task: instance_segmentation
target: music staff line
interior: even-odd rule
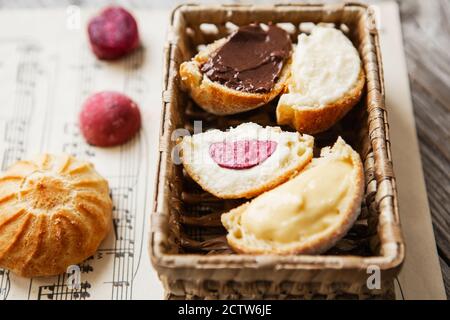
[[[9,167],[12,163],[23,158],[27,145],[29,132],[29,125],[35,106],[34,90],[36,89],[37,80],[37,76],[41,76],[42,72],[36,59],[36,54],[40,49],[37,45],[31,42],[20,42],[16,49],[19,56],[19,61],[16,71],[16,85],[14,95],[14,100],[13,115],[9,118],[5,120],[6,122],[4,134],[4,140],[7,146],[3,152],[2,163],[2,171]],[[0,297],[7,300],[11,287],[10,271],[0,269]]]

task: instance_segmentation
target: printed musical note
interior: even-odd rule
[[[82,300],[86,299],[90,297],[89,289],[91,288],[91,284],[88,282],[82,282],[80,285],[80,289],[71,289],[64,283],[65,277],[61,276],[56,284],[50,285],[40,286],[38,290],[38,300]]]

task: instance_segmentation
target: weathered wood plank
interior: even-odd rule
[[[428,196],[435,234],[447,295],[450,296],[450,230],[449,226],[450,218],[450,54],[450,4],[447,0],[431,1],[415,1],[401,1],[400,3],[404,43],[410,81],[418,137],[420,145],[421,155]]]

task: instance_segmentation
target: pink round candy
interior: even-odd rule
[[[136,103],[127,96],[117,92],[105,91],[93,95],[86,100],[79,116],[79,120],[80,130],[88,143],[96,146],[105,147],[120,145],[129,140],[139,131],[141,124],[141,118],[139,109]]]
[[[116,59],[121,57],[136,49],[139,45],[139,35],[137,23],[133,16],[126,10],[117,6],[112,6],[105,9],[97,16],[91,19],[88,25],[88,33],[92,50],[99,59]]]

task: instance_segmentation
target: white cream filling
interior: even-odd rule
[[[203,186],[216,190],[220,190],[229,193],[243,192],[267,181],[275,179],[280,171],[287,171],[293,168],[298,162],[298,157],[307,157],[306,152],[309,147],[312,152],[313,138],[306,135],[303,136],[297,132],[284,132],[278,127],[262,127],[254,123],[244,123],[235,128],[231,128],[227,133],[219,130],[213,130],[187,137],[183,139],[183,155],[184,161],[190,164],[194,172],[199,178]],[[264,161],[253,167],[245,169],[234,169],[224,168],[218,165],[211,156],[209,151],[211,144],[224,141],[229,142],[244,140],[269,140],[277,142],[276,150]]]
[[[295,49],[291,70],[291,80],[289,85],[287,94],[283,94],[280,98],[279,104],[291,105],[295,107],[320,107],[337,100],[343,97],[356,83],[360,72],[361,64],[360,58],[356,49],[348,38],[338,29],[327,27],[316,26],[310,35],[300,34],[298,38],[298,43]]]

